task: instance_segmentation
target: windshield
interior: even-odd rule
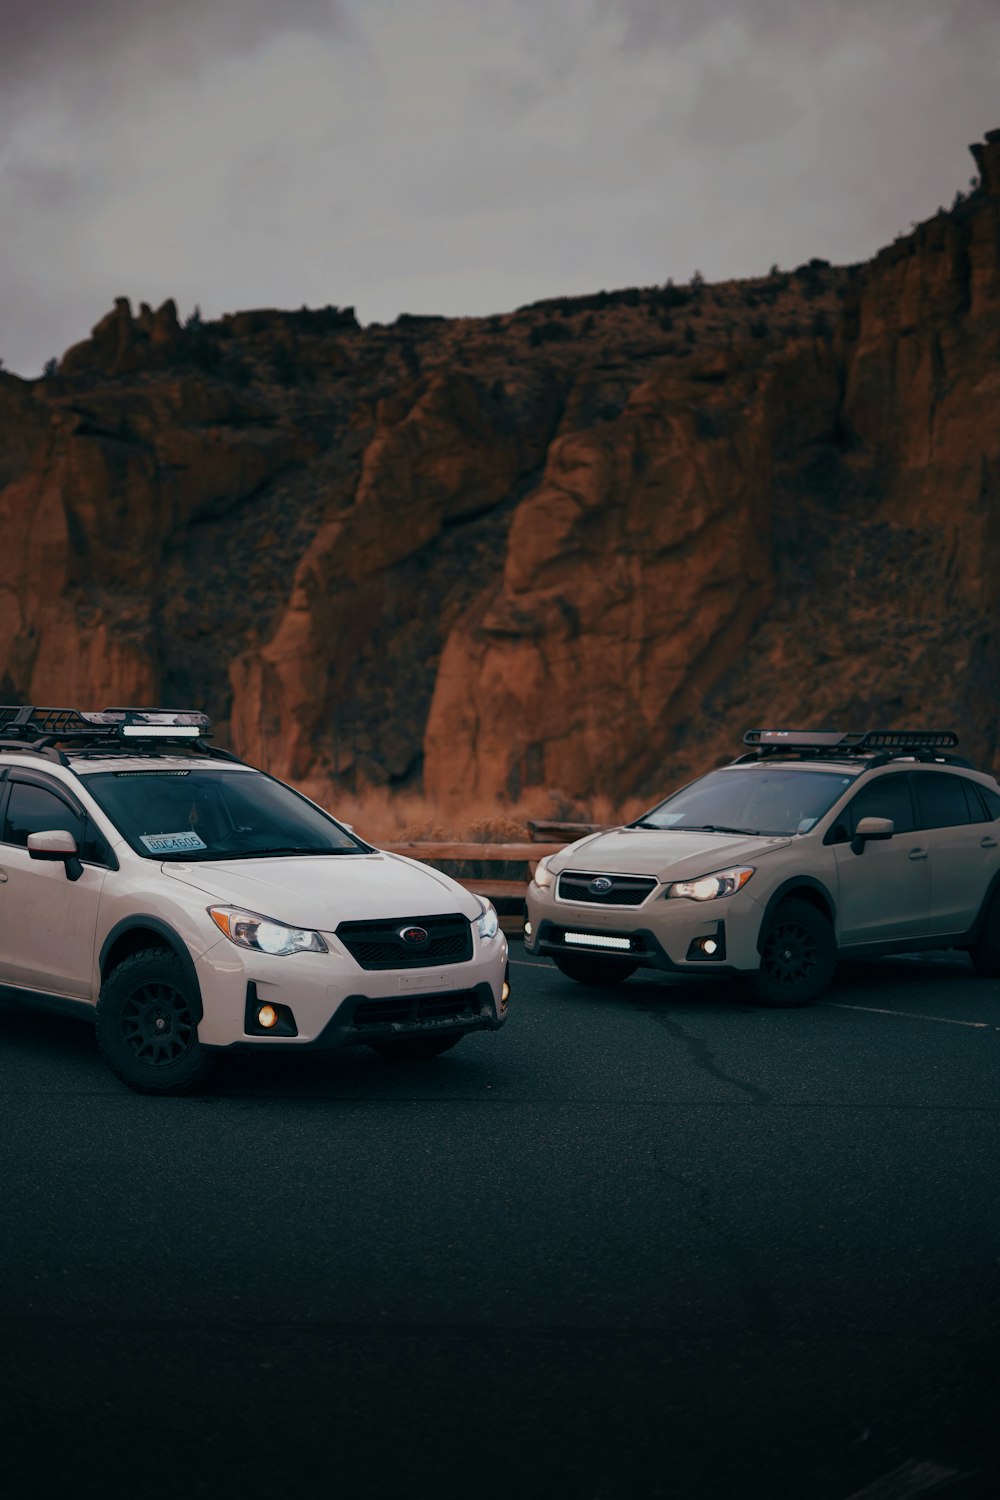
[[[632,825],[660,829],[699,829],[718,832],[787,835],[807,833],[851,784],[856,776],[840,772],[795,770],[757,765],[713,771],[670,797]]]
[[[88,775],[85,782],[92,796],[138,854],[158,860],[207,860],[302,854],[311,855],[346,855],[368,853],[371,848],[297,793],[262,773],[199,766],[190,770],[101,772]]]

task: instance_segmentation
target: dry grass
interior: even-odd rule
[[[303,782],[299,789],[372,842],[398,842],[410,840],[479,841],[488,843],[521,842],[528,838],[528,821],[549,819],[612,826],[638,816],[650,803],[634,799],[617,802],[602,794],[585,803],[568,800],[560,791],[538,792],[513,804],[449,803],[444,807],[414,793],[394,794],[386,788],[375,787],[353,796],[333,790],[327,782]]]

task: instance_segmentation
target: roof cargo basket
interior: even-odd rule
[[[32,705],[0,705],[0,740],[22,742],[27,746],[116,744],[150,740],[195,741],[211,737],[211,722],[207,715],[193,710],[170,710],[158,708],[109,708],[95,713],[66,708],[43,708]]]
[[[835,730],[796,730],[752,729],[744,734],[744,744],[753,747],[772,747],[776,749],[806,749],[857,752],[862,753],[879,750],[901,751],[911,749],[930,749],[945,750],[957,748],[959,736],[951,731],[907,730],[871,730],[860,732],[846,732]]]
[[[751,729],[744,734],[744,744],[750,747],[750,753],[741,758],[749,760],[780,754],[838,759],[863,756],[881,762],[895,758],[948,761],[968,766],[969,762],[947,753],[958,747],[958,736],[954,731],[932,730],[900,730],[878,729],[864,731]]]

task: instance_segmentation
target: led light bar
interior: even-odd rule
[[[564,935],[564,941],[568,944],[589,947],[631,951],[631,940],[627,938],[608,935],[570,932],[566,931]]]
[[[147,738],[199,738],[203,731],[200,727],[185,725],[156,725],[138,723],[121,725],[120,733],[123,737],[149,739]]]
[[[855,748],[864,740],[864,733],[847,733],[831,730],[802,730],[754,729],[746,732],[743,738],[745,744],[755,746],[774,746],[788,748]]]

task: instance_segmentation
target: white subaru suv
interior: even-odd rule
[[[208,744],[210,722],[202,713],[112,708],[99,712],[0,706],[0,997],[96,1019],[97,1042],[112,1071],[132,1089],[157,1094],[185,1093],[203,1082],[219,1049],[300,1051],[365,1044],[387,1057],[428,1058],[450,1049],[469,1031],[501,1027],[509,1004],[507,946],[492,905],[436,869],[373,847],[289,786]]]
[[[1000,976],[1000,791],[996,779],[950,753],[959,742],[951,731],[880,731],[868,732],[752,730],[745,734],[746,754],[685,786],[633,823],[587,837],[540,861],[528,889],[525,945],[529,952],[550,956],[565,975],[584,984],[617,984],[641,967],[688,974],[735,973],[750,975],[761,1004],[796,1007],[816,1000],[833,980],[837,959],[946,948],[967,950],[981,973]]]

